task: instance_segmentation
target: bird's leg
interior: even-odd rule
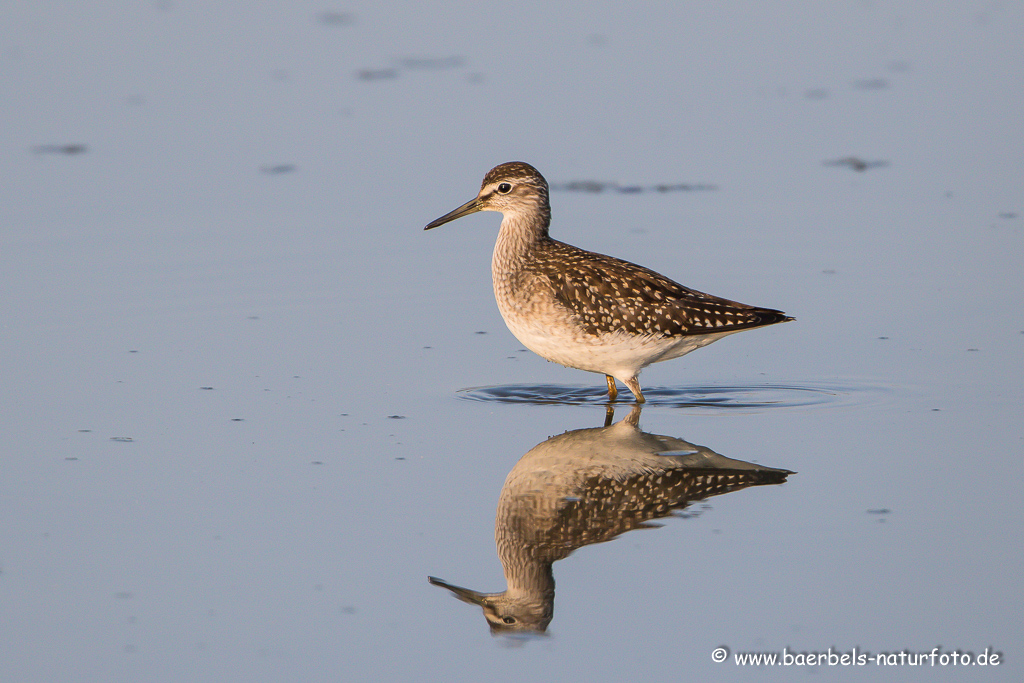
[[[618,393],[614,378],[610,375],[606,375],[606,379],[608,388],[609,401],[615,401],[617,397]]]
[[[623,421],[635,427],[638,427],[642,408],[641,404],[637,403],[632,406],[629,414]]]
[[[630,390],[636,398],[637,403],[644,403],[645,399],[643,395],[637,377],[633,377],[623,382]]]

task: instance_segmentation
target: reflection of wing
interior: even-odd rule
[[[579,547],[608,541],[632,529],[656,526],[650,522],[686,508],[694,502],[751,486],[784,483],[791,471],[771,468],[732,469],[720,467],[691,467],[684,465],[656,469],[644,468],[629,474],[618,472],[610,476],[600,473],[584,476],[570,491],[534,489],[502,497],[498,515],[504,517],[501,523],[509,542],[530,547],[531,556],[553,562],[563,558]],[[660,455],[665,461],[703,459],[702,454],[694,453],[686,456]]]

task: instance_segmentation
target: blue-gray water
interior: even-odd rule
[[[1020,680],[1024,351],[1024,10],[1019,3],[559,3],[204,3],[168,2],[7,3],[0,38],[0,681],[564,680],[790,680],[808,674],[855,680]],[[427,575],[486,592],[506,588],[494,543],[495,512],[505,478],[524,455],[555,434],[603,426],[602,377],[552,365],[521,349],[494,307],[488,264],[499,217],[479,214],[425,234],[423,225],[474,196],[487,169],[514,158],[532,163],[553,183],[554,237],[644,264],[696,289],[793,314],[797,322],[739,334],[640,376],[649,398],[639,428],[702,446],[728,458],[796,472],[787,482],[723,494],[607,543],[587,545],[552,565],[557,592],[546,637],[492,638],[480,610],[427,583]],[[716,646],[731,652],[999,651],[999,666],[745,667],[711,662]]]

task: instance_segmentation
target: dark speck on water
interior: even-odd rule
[[[834,160],[824,161],[823,165],[836,167],[845,166],[859,172],[874,168],[880,168],[888,166],[889,162],[884,160],[868,161],[852,156]]]
[[[37,154],[51,154],[74,155],[82,154],[88,151],[88,146],[84,144],[43,144],[32,147],[33,152]]]
[[[334,27],[353,24],[355,20],[355,16],[351,13],[331,11],[325,11],[317,14],[316,19],[321,24]]]
[[[271,175],[276,175],[290,173],[296,171],[297,167],[292,164],[278,164],[274,165],[264,166],[260,168],[260,172]]]
[[[381,69],[361,69],[357,71],[356,76],[359,80],[368,81],[373,81],[394,79],[398,77],[398,70],[393,68],[383,68]]]
[[[396,415],[398,414],[394,415],[390,415],[389,414],[388,419],[398,420],[402,419],[406,419],[406,416],[402,415]]]
[[[562,183],[551,183],[549,187],[551,191],[558,191],[579,192],[591,194],[597,194],[605,192],[617,192],[623,194],[637,194],[647,192],[657,192],[661,193],[699,191],[716,191],[718,187],[712,184],[661,183],[649,186],[635,184],[623,185],[613,182],[607,182],[591,180],[581,180]]]

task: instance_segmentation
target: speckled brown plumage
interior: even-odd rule
[[[549,238],[536,248],[524,269],[551,280],[556,298],[579,318],[579,323],[587,334],[600,335],[622,330],[630,334],[669,337],[741,330],[791,320],[780,311],[755,307],[714,296],[685,287],[651,270],[620,259],[591,252]]]
[[[535,168],[521,161],[499,165],[485,175],[478,197],[427,225],[427,230],[477,211],[500,211],[504,216],[493,253],[492,272],[496,301],[507,326],[525,346],[552,362],[607,375],[610,399],[617,395],[613,378],[623,381],[641,403],[644,399],[637,381],[638,372],[649,364],[678,357],[734,332],[791,320],[781,311],[751,306],[690,289],[642,266],[568,245],[549,237],[550,207],[547,182]]]

